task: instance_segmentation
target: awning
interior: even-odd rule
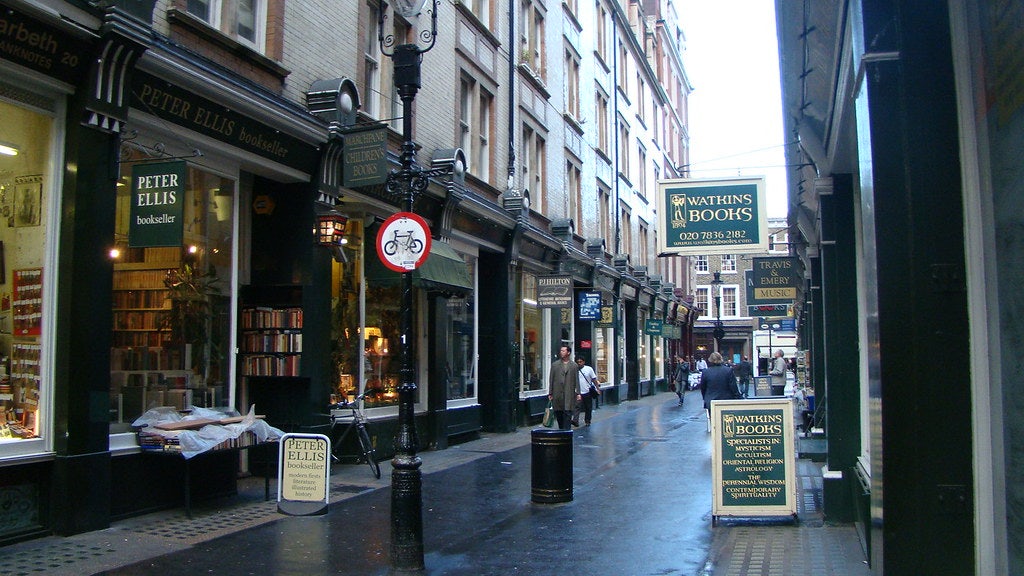
[[[467,265],[461,256],[448,244],[442,240],[432,239],[429,255],[422,265],[412,272],[413,285],[422,289],[439,291],[454,295],[466,295],[472,291],[472,284]],[[376,254],[371,252],[366,256],[365,271],[367,279],[379,284],[396,285],[400,283],[401,275],[385,267]]]

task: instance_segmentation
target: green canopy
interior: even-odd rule
[[[471,292],[473,287],[466,262],[450,245],[441,240],[433,239],[428,257],[423,264],[412,272],[413,285],[423,289],[440,291],[456,295],[465,295]],[[402,275],[385,267],[375,253],[371,253],[366,256],[365,273],[368,280],[378,284],[397,285],[400,281]]]

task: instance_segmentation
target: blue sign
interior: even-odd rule
[[[595,321],[601,319],[601,297],[600,292],[592,291],[582,291],[578,293],[578,318],[582,321]]]

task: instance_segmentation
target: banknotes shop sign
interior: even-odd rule
[[[698,255],[766,252],[768,248],[768,234],[764,177],[705,180],[682,179],[660,181],[658,198],[660,223],[666,233],[658,235],[658,255]]]

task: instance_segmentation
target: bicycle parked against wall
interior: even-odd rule
[[[357,457],[367,462],[376,479],[381,478],[381,469],[372,443],[367,428],[368,419],[362,409],[362,403],[365,395],[361,394],[351,401],[345,401],[327,406],[330,414],[324,415],[330,418],[330,431],[329,435],[332,439],[332,460],[336,462],[346,455],[341,454],[344,441],[350,433],[354,432],[359,444],[361,452]],[[344,426],[344,431],[335,439],[337,435],[336,428]],[[337,411],[349,410],[351,414],[337,414]]]

